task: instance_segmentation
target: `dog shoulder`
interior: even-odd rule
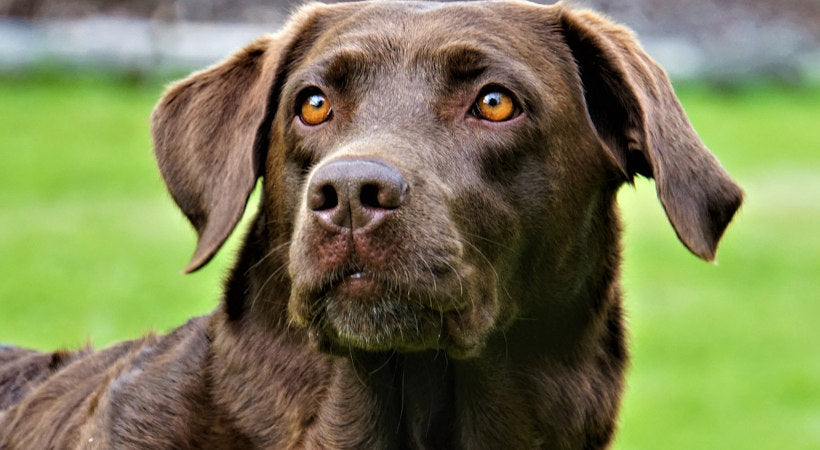
[[[192,407],[190,392],[201,391],[201,373],[210,342],[207,317],[193,319],[165,336],[148,335],[136,340],[122,342],[98,351],[84,350],[73,352],[44,353],[18,348],[0,348],[0,412],[0,447],[6,445],[35,448],[46,443],[74,443],[78,439],[101,439],[96,433],[102,429],[119,431],[115,434],[130,436],[141,424],[134,422],[135,417],[167,426],[176,415],[184,416]],[[125,443],[136,444],[133,439],[108,435],[107,444]]]

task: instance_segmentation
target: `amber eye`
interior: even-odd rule
[[[318,125],[326,121],[330,118],[332,110],[330,103],[326,96],[322,93],[317,91],[312,91],[302,97],[302,101],[298,113],[299,117],[303,123],[312,126]]]
[[[474,107],[474,115],[480,118],[493,122],[500,122],[512,119],[517,114],[517,105],[510,95],[499,89],[488,89],[479,96]]]

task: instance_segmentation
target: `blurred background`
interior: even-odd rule
[[[723,240],[716,265],[705,263],[688,253],[677,240],[656,199],[653,183],[647,179],[623,188],[619,197],[625,221],[623,280],[633,356],[616,449],[820,449],[820,0],[588,0],[569,3],[596,8],[636,30],[643,45],[669,71],[681,100],[699,134],[746,191],[746,202]],[[249,0],[0,0],[0,341],[41,349],[75,348],[89,342],[98,348],[151,331],[167,332],[190,316],[209,313],[218,304],[221,280],[231,263],[240,231],[210,265],[194,275],[179,275],[194,247],[194,233],[165,192],[151,153],[148,116],[166,83],[216,61],[259,34],[277,30],[297,1]]]

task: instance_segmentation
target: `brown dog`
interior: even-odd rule
[[[629,32],[590,12],[518,2],[429,4],[376,2],[303,7],[280,34],[262,37],[225,61],[171,86],[152,115],[156,155],[169,192],[200,234],[189,272],[207,263],[236,226],[258,177],[264,179],[261,206],[226,286],[222,304],[212,315],[196,318],[164,337],[150,336],[95,352],[43,354],[19,349],[0,350],[0,448],[597,448],[607,446],[613,435],[627,357],[618,284],[619,230],[615,192],[637,174],[655,178],[660,201],[680,239],[695,255],[712,260],[720,237],[741,202],[741,192],[694,133],[663,71],[642,50]]]

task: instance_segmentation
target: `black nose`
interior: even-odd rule
[[[337,159],[322,166],[314,173],[309,182],[307,194],[307,207],[324,223],[347,228],[357,229],[376,225],[405,202],[407,197],[408,186],[399,171],[385,162],[371,159]]]

